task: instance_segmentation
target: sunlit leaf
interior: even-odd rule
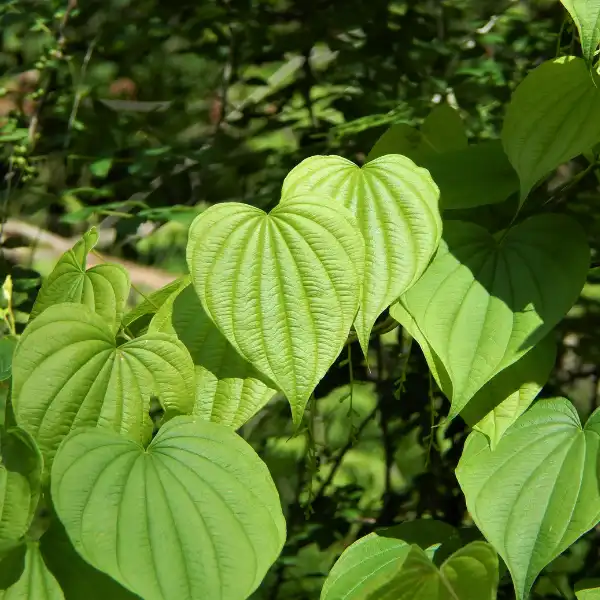
[[[505,561],[511,573],[518,600],[527,598],[534,581],[542,569],[600,520],[600,482],[598,468],[598,453],[600,449],[600,412],[594,412],[583,429],[573,404],[564,398],[539,401],[505,433],[494,451],[490,449],[486,437],[478,432],[470,433],[456,472],[459,483],[466,498],[468,510],[476,524]]]
[[[585,60],[591,65],[600,41],[600,0],[560,0],[570,14],[579,32],[581,46]]]
[[[42,286],[31,313],[30,319],[33,319],[50,306],[65,302],[75,302],[83,304],[100,315],[105,322],[110,325],[112,332],[116,331],[122,318],[130,287],[129,276],[127,272],[122,266],[114,264],[100,264],[86,270],[87,256],[97,243],[98,237],[96,230],[92,227],[75,246],[60,258],[56,266]]]
[[[575,595],[578,600],[600,600],[600,579],[589,579],[578,582],[575,586]]]
[[[64,600],[64,595],[56,579],[48,569],[45,564],[37,542],[28,542],[25,558],[24,570],[16,582],[5,590],[0,590],[0,600]]]
[[[514,92],[507,110],[502,133],[502,141],[509,159],[519,176],[521,184],[521,203],[525,200],[534,186],[555,168],[589,149],[600,140],[600,89],[581,58],[567,56],[548,61],[531,71]]]
[[[191,412],[194,395],[194,377],[193,364],[187,350],[175,336],[161,333],[148,334],[118,346],[105,320],[84,305],[76,304],[61,304],[50,307],[28,326],[20,340],[13,363],[13,402],[17,423],[35,437],[48,466],[61,440],[72,428],[98,425],[119,432],[139,441],[143,440],[152,432],[149,414],[150,396],[157,395],[166,410],[184,413]]]
[[[52,498],[59,516],[75,548],[88,562],[146,600],[200,600],[204,599],[243,600],[254,591],[281,550],[285,539],[285,526],[277,491],[266,467],[249,445],[227,427],[192,417],[175,417],[165,424],[146,450],[138,444],[114,433],[98,429],[76,430],[65,440],[56,457],[52,472]]]
[[[207,420],[211,420],[237,429],[247,421],[272,398],[276,391],[273,385],[236,351],[207,315],[193,287],[188,281],[188,285],[165,302],[154,318],[150,326],[150,330],[176,334],[188,349],[195,364],[196,376],[196,394],[193,413]]]
[[[575,221],[563,215],[544,214],[531,217],[506,232],[492,235],[476,224],[451,220],[445,224],[444,238],[434,259],[422,277],[404,296],[402,301],[429,345],[444,367],[451,383],[451,390],[445,392],[451,399],[451,418],[460,413],[467,403],[490,379],[515,362],[541,340],[560,321],[575,302],[585,282],[589,263],[589,250],[584,233]]]
[[[426,170],[420,168],[404,156],[388,155],[370,162],[361,168],[340,156],[314,156],[303,161],[288,174],[283,185],[282,200],[284,204],[298,194],[309,193],[327,196],[349,208],[355,216],[366,244],[364,279],[359,310],[354,325],[364,353],[366,356],[371,330],[376,320],[385,309],[416,282],[427,266],[439,242],[442,227],[438,204],[439,190]]]
[[[364,260],[364,243],[352,215],[341,206],[320,198],[304,197],[281,204],[268,214],[249,205],[226,203],[214,205],[196,218],[190,229],[187,257],[194,287],[206,312],[237,351],[282,390],[289,400],[295,423],[299,422],[310,394],[342,350],[357,310],[361,291]]]
[[[322,589],[321,600],[456,600],[495,600],[498,583],[498,558],[491,546],[484,542],[474,541],[451,555],[438,568],[422,547],[397,537],[392,530],[384,530],[368,535],[354,543],[344,552],[331,571]],[[427,542],[433,545],[445,541],[431,535]]]
[[[42,456],[34,441],[26,431],[16,427],[1,431],[0,446],[1,455],[0,470],[0,544],[17,541],[24,536],[32,522],[41,491],[41,478],[43,466]]]

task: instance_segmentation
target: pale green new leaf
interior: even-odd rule
[[[205,419],[217,422],[237,429],[247,421],[272,398],[276,391],[275,387],[235,350],[207,315],[193,287],[188,281],[187,287],[176,293],[164,304],[152,320],[149,330],[176,334],[189,351],[195,365],[196,375],[196,393],[193,413]]]
[[[285,179],[282,191],[282,201],[285,205],[298,194],[309,193],[326,196],[344,205],[355,215],[366,245],[363,285],[359,310],[354,325],[363,351],[366,357],[372,326],[386,308],[417,281],[427,266],[439,243],[442,227],[438,204],[439,190],[426,170],[418,167],[408,158],[398,155],[388,155],[370,162],[361,168],[340,156],[315,156],[305,160],[294,168]]]
[[[173,335],[154,332],[117,346],[113,332],[103,319],[82,304],[60,304],[48,308],[26,328],[17,348],[13,364],[13,403],[17,423],[34,437],[49,465],[60,442],[71,429],[96,425],[109,428],[139,441],[144,440],[151,432],[149,409],[151,395],[158,396],[165,410],[183,413],[191,412],[194,395],[194,372],[192,360],[185,346]]]
[[[425,551],[417,545],[406,542],[383,530],[360,539],[349,547],[335,564],[324,584],[320,600],[495,600],[498,583],[498,558],[491,546],[484,542],[473,542],[455,552],[438,567],[431,560]]]
[[[255,590],[278,555],[285,540],[285,524],[276,488],[266,467],[249,445],[227,427],[192,417],[175,417],[165,424],[145,451],[141,445],[111,432],[95,429],[74,431],[63,443],[57,454],[52,471],[52,498],[58,514],[75,548],[88,562],[146,600],[244,600]]]
[[[404,296],[402,301],[429,345],[444,366],[451,384],[451,418],[460,413],[467,403],[490,379],[515,362],[541,340],[564,316],[575,302],[585,282],[589,263],[589,251],[584,232],[574,220],[562,215],[545,214],[530,217],[506,233],[502,232],[494,236],[476,224],[450,220],[445,225],[444,238],[434,259],[422,277]]]
[[[33,519],[41,491],[41,478],[43,467],[43,460],[40,452],[31,436],[25,431],[17,427],[13,427],[1,432],[0,447],[1,451],[0,464],[0,544],[15,542],[21,539],[27,531]]]
[[[560,0],[570,14],[579,32],[581,45],[584,57],[589,66],[593,63],[595,53],[598,47],[600,40],[600,0]]]
[[[279,205],[268,214],[252,206],[235,203],[224,203],[212,206],[196,218],[190,229],[187,257],[194,287],[207,314],[238,352],[281,389],[290,402],[294,422],[299,423],[311,393],[342,350],[358,308],[363,276],[364,244],[354,218],[344,207],[321,198],[303,197]]]
[[[505,118],[501,137],[508,157],[519,176],[521,184],[521,203],[525,200],[535,185],[555,168],[589,149],[600,140],[600,89],[581,58],[567,56],[548,61],[531,71],[513,93]]]
[[[542,569],[600,521],[600,484],[598,468],[598,453],[600,449],[600,412],[595,411],[583,429],[573,404],[563,398],[539,401],[510,428],[493,451],[489,447],[486,437],[478,432],[471,433],[466,443],[456,473],[467,502],[467,507],[475,523],[505,561],[511,573],[518,600],[527,598],[534,581]]]
[[[122,266],[108,263],[97,265],[86,270],[87,256],[97,243],[98,237],[97,231],[93,227],[68,251],[60,258],[57,264],[40,289],[30,316],[31,321],[51,305],[67,302],[82,303],[101,316],[114,333],[117,329],[122,318],[130,287],[129,275]]]
[[[600,579],[589,579],[578,582],[575,586],[575,595],[578,600],[600,600]]]
[[[46,566],[42,556],[37,542],[29,542],[27,546],[24,569],[19,579],[11,586],[5,590],[0,590],[0,600],[64,600],[64,596],[60,587],[55,578]]]

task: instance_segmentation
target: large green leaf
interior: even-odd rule
[[[25,535],[33,519],[40,495],[43,464],[42,456],[34,441],[26,431],[16,427],[1,431],[0,447],[1,451],[0,474],[0,544],[17,541]]]
[[[29,542],[27,546],[24,569],[19,579],[12,585],[4,590],[0,590],[0,600],[64,600],[64,595],[59,585],[54,577],[47,568],[40,552],[38,542]]]
[[[405,123],[399,123],[390,126],[377,141],[367,156],[366,163],[389,154],[400,154],[415,160],[433,152],[432,148],[427,148],[423,152],[422,147],[423,141],[421,132],[415,128]]]
[[[283,184],[282,197],[284,204],[298,194],[309,193],[325,195],[345,205],[356,217],[366,244],[364,279],[359,310],[354,325],[363,351],[366,356],[371,330],[376,320],[383,311],[418,280],[434,254],[440,239],[442,227],[438,204],[439,190],[426,170],[419,168],[408,158],[398,155],[388,155],[370,162],[361,168],[340,156],[314,156],[303,161],[289,173]]]
[[[249,445],[227,427],[193,417],[175,417],[165,424],[146,450],[138,444],[111,432],[98,429],[76,430],[66,438],[58,452],[52,469],[52,498],[59,516],[77,551],[91,564],[146,600],[244,600],[254,591],[281,550],[285,539],[285,526],[277,491],[266,467]]]
[[[36,317],[51,305],[67,302],[82,303],[101,316],[113,332],[117,330],[122,318],[130,287],[129,275],[122,266],[108,263],[95,266],[86,270],[87,255],[97,243],[98,237],[96,230],[92,228],[75,245],[60,258],[54,269],[42,286],[31,311],[30,320]]]
[[[464,124],[458,111],[445,102],[435,107],[429,114],[423,123],[421,128],[422,142],[422,148],[429,148],[438,153],[444,153],[467,148],[468,141]]]
[[[344,552],[331,571],[322,589],[321,600],[495,600],[498,583],[498,558],[491,546],[484,542],[474,541],[453,554],[437,567],[422,548],[398,538],[385,531],[370,534],[354,543]]]
[[[40,550],[47,566],[55,577],[64,593],[66,600],[139,600],[138,596],[126,589],[109,576],[94,568],[77,553],[68,537],[64,528],[57,516],[52,519],[49,529],[42,536],[40,542]]]
[[[188,349],[195,364],[196,376],[196,393],[193,413],[207,420],[211,420],[237,429],[247,421],[272,398],[276,391],[275,387],[235,350],[207,315],[193,287],[188,281],[188,285],[165,302],[152,321],[149,330],[176,334]]]
[[[545,214],[531,217],[509,230],[493,236],[480,226],[468,222],[450,221],[445,224],[444,238],[434,259],[422,277],[403,297],[403,303],[428,343],[443,365],[451,382],[451,418],[461,412],[467,403],[490,379],[515,362],[543,338],[564,316],[576,300],[585,282],[589,263],[589,250],[584,232],[574,220],[562,215]]]
[[[112,429],[139,441],[144,440],[151,432],[149,409],[151,395],[157,395],[166,410],[185,413],[192,411],[194,392],[194,373],[192,360],[185,346],[173,335],[157,333],[146,335],[118,346],[111,330],[103,319],[84,305],[67,303],[49,307],[27,327],[18,345],[13,364],[13,402],[17,423],[31,433],[41,449],[48,467],[62,438],[73,428],[98,425]]]
[[[7,336],[0,338],[0,382],[9,379],[12,373],[12,361],[14,352],[17,342],[15,338]]]
[[[519,176],[521,184],[521,203],[525,200],[534,186],[555,168],[589,149],[600,140],[600,90],[582,59],[569,56],[547,61],[529,73],[515,91],[507,110],[502,132],[502,140],[509,159]]]
[[[600,0],[561,0],[562,3],[569,12],[579,32],[581,45],[584,57],[587,63],[591,65],[600,40]]]
[[[257,208],[237,203],[226,203],[214,205],[196,218],[190,229],[187,257],[193,284],[206,312],[237,351],[279,387],[289,399],[295,423],[299,422],[311,393],[342,350],[357,311],[361,291],[364,260],[364,244],[352,214],[341,206],[321,198],[304,197],[280,204],[268,214]]]
[[[456,473],[467,502],[467,507],[475,523],[503,558],[511,573],[518,600],[527,598],[534,581],[542,569],[600,520],[600,481],[598,467],[598,455],[600,448],[600,412],[595,411],[583,429],[574,406],[567,399],[540,400],[510,428],[493,451],[489,447],[486,437],[478,432],[471,433],[466,443]]]

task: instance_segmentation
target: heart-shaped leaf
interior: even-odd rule
[[[110,327],[111,331],[116,332],[122,318],[130,287],[129,275],[122,266],[108,263],[97,265],[86,270],[87,257],[98,241],[98,234],[93,227],[68,251],[60,258],[57,264],[40,289],[30,315],[30,320],[35,318],[51,305],[67,302],[82,303],[101,316]]]
[[[66,438],[57,454],[52,471],[52,498],[58,514],[75,548],[91,564],[146,600],[244,600],[254,591],[281,550],[285,539],[285,526],[277,491],[266,467],[249,445],[227,427],[193,417],[175,417],[165,424],[146,450],[138,444],[111,432],[98,429],[76,430]]]
[[[452,385],[450,418],[456,416],[473,396],[494,376],[515,362],[542,339],[568,311],[576,300],[585,282],[589,265],[589,251],[583,231],[575,221],[563,215],[544,214],[531,217],[509,230],[493,236],[480,226],[468,222],[450,221],[445,224],[444,238],[434,259],[422,277],[404,296],[402,301],[429,345],[444,366]]]
[[[419,168],[408,158],[398,155],[388,155],[370,162],[361,168],[340,156],[316,156],[306,159],[292,170],[285,179],[282,192],[282,202],[287,203],[287,199],[303,193],[313,193],[327,196],[345,205],[356,217],[366,244],[364,278],[359,311],[354,324],[363,351],[366,357],[372,327],[379,315],[418,280],[434,254],[440,239],[442,226],[438,205],[439,190],[426,170]]]
[[[157,333],[146,335],[118,346],[111,330],[105,320],[84,305],[68,303],[52,306],[29,324],[19,342],[13,364],[13,402],[17,423],[35,437],[48,467],[60,442],[72,428],[98,425],[112,429],[139,441],[144,440],[151,432],[149,409],[151,395],[157,395],[165,409],[182,413],[192,412],[194,393],[194,372],[192,360],[185,346],[173,335]]]
[[[272,398],[276,391],[275,387],[235,350],[207,315],[193,287],[188,281],[188,285],[165,302],[151,322],[150,330],[176,334],[188,349],[195,365],[196,375],[196,395],[193,413],[207,420],[211,420],[237,429],[247,421]]]
[[[600,412],[595,411],[583,429],[574,406],[565,398],[539,401],[509,429],[493,451],[489,447],[486,437],[478,432],[471,433],[466,443],[456,473],[467,502],[467,507],[475,523],[505,561],[511,573],[518,600],[527,598],[534,581],[542,569],[600,520],[600,481],[598,469],[598,455],[600,448]]]
[[[460,549],[444,561],[438,569],[423,548],[397,537],[392,530],[383,530],[360,539],[349,547],[335,564],[326,580],[321,593],[321,600],[372,600],[377,599],[410,600],[495,600],[498,583],[498,558],[492,547],[485,542],[475,541]],[[433,537],[427,541],[434,543],[439,540]]]
[[[16,582],[6,589],[0,591],[0,600],[64,600],[64,595],[58,583],[45,564],[37,542],[29,542],[27,546],[25,557],[24,568],[20,576]]]
[[[584,58],[589,65],[593,64],[594,57],[600,41],[600,0],[560,0],[570,14],[579,32],[580,40]]]
[[[513,93],[505,118],[502,133],[502,141],[509,159],[519,176],[521,184],[521,202],[523,202],[537,182],[557,167],[589,149],[600,140],[600,89],[581,58],[567,56],[548,61],[531,71]]]
[[[343,207],[323,199],[306,197],[280,204],[268,214],[257,208],[237,203],[224,203],[212,206],[196,218],[190,229],[187,257],[194,287],[208,315],[238,352],[280,388],[289,399],[295,423],[300,422],[307,401],[316,386],[342,350],[358,308],[364,261],[364,243],[352,215]]]
[[[0,544],[20,540],[26,533],[33,519],[40,495],[43,464],[42,456],[34,441],[27,432],[17,427],[13,427],[1,432],[0,446],[1,450],[0,475]]]

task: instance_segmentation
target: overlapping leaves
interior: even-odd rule
[[[282,201],[286,204],[298,194],[311,193],[326,196],[344,205],[355,215],[366,245],[363,285],[359,310],[354,323],[363,351],[366,356],[371,329],[376,320],[387,307],[419,279],[438,246],[442,228],[438,204],[439,190],[426,170],[419,168],[408,158],[398,155],[388,155],[369,162],[362,168],[339,156],[316,156],[306,159],[291,171],[285,179],[282,192]]]
[[[294,421],[299,422],[310,394],[341,351],[357,311],[363,277],[364,243],[353,217],[344,207],[322,198],[302,197],[281,204],[268,214],[248,205],[229,203],[215,205],[198,216],[191,226],[187,254],[193,285],[207,314],[237,351],[284,392],[290,402]]]

